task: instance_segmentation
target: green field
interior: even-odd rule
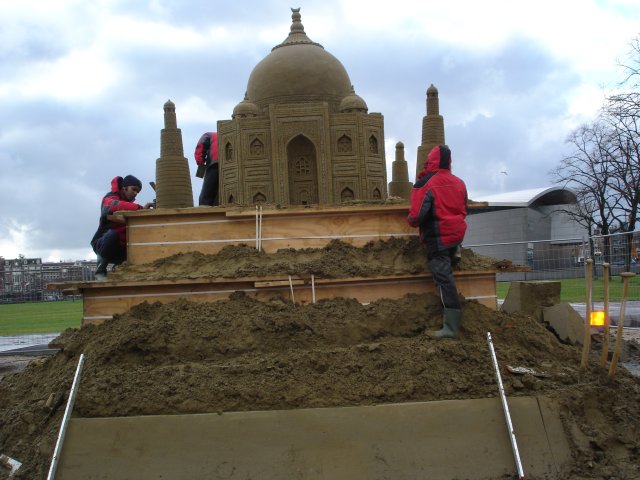
[[[75,328],[80,327],[82,316],[82,300],[73,301],[67,300],[65,301],[39,302],[12,304],[0,304],[0,336],[15,335],[22,335],[38,333],[54,333],[61,332],[68,328]],[[585,302],[585,280],[581,278],[560,280],[561,284],[561,301],[568,302]],[[622,294],[622,284],[618,275],[610,280],[610,302],[619,302]],[[628,300],[640,300],[640,275],[630,279]],[[592,300],[600,303],[604,297],[603,278],[598,278],[593,280],[593,287]],[[499,299],[505,299],[510,282],[497,282],[497,295]]]
[[[80,327],[82,316],[82,300],[67,301],[35,302],[0,305],[0,336],[11,335],[23,335],[37,333],[52,333],[61,332],[70,327],[76,328]]]
[[[566,302],[585,302],[586,298],[586,292],[585,279],[581,278],[575,278],[573,279],[561,279],[561,301]],[[609,280],[609,302],[620,302],[622,294],[622,286],[621,277],[615,276]],[[598,302],[604,301],[604,286],[603,277],[592,280],[592,300]],[[629,281],[628,300],[640,300],[640,276],[636,276]],[[499,299],[504,299],[507,294],[510,282],[497,282],[497,295]]]

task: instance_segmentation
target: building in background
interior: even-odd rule
[[[510,192],[472,199],[478,202],[484,202],[488,205],[471,210],[467,218],[468,229],[464,242],[465,247],[471,248],[479,254],[511,261],[515,264],[526,266],[532,270],[527,273],[526,279],[536,279],[535,272],[544,270],[545,278],[549,278],[549,271],[557,271],[558,278],[582,274],[584,250],[589,235],[588,231],[567,213],[578,205],[575,193],[570,189],[558,187],[549,187]]]
[[[16,259],[6,259],[0,256],[0,303],[12,303],[62,299],[62,291],[56,290],[47,290],[47,283],[69,281],[89,281],[94,280],[94,274],[96,267],[96,261],[50,262],[44,262],[39,258],[28,258],[21,256]]]

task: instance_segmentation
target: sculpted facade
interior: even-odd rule
[[[356,94],[344,66],[321,46],[308,38],[302,25],[299,9],[292,9],[292,23],[289,36],[255,67],[250,76],[244,100],[235,107],[231,120],[217,121],[220,170],[220,200],[222,205],[272,203],[285,205],[336,204],[353,200],[373,200],[387,198],[387,188],[383,117],[380,113],[369,113],[365,101]]]

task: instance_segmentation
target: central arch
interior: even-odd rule
[[[318,186],[317,171],[316,150],[315,146],[308,138],[303,135],[298,135],[291,140],[287,146],[288,175],[289,179],[289,200],[291,204],[299,204],[306,205],[318,203]]]

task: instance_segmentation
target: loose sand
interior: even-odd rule
[[[498,394],[485,334],[491,331],[508,396],[546,395],[557,400],[574,458],[557,479],[640,479],[640,380],[621,367],[611,382],[598,366],[598,345],[596,341],[588,370],[579,371],[581,348],[561,343],[542,323],[528,316],[495,312],[475,302],[464,301],[464,328],[460,340],[429,340],[423,332],[441,326],[441,308],[436,296],[409,295],[399,300],[380,300],[364,306],[351,299],[340,298],[299,306],[277,297],[263,303],[236,293],[227,301],[212,303],[175,302],[168,304],[142,304],[99,325],[66,331],[59,339],[65,349],[52,357],[32,361],[23,371],[6,374],[0,381],[0,452],[24,463],[16,478],[45,479],[64,407],[48,418],[45,403],[51,394],[69,391],[80,353],[85,353],[86,361],[74,411],[75,416],[92,417],[191,413],[379,404],[395,402],[494,397]],[[237,267],[244,275],[249,264],[259,264],[262,253],[241,266],[249,252],[238,247]],[[548,376],[508,374],[507,365],[532,368]],[[638,344],[628,343],[624,354],[638,356]],[[126,268],[122,272],[149,275],[156,271]],[[359,275],[362,270],[345,264],[338,267]],[[401,264],[403,253],[392,255]],[[364,258],[378,254],[372,248]],[[283,264],[277,273],[288,273]],[[181,262],[181,256],[165,262]]]

